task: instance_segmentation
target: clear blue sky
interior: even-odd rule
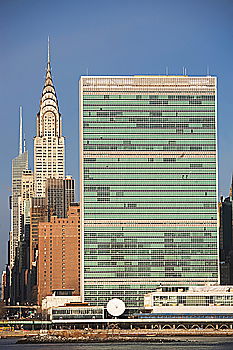
[[[36,114],[39,109],[39,102],[44,81],[46,63],[47,35],[51,37],[51,49],[52,71],[63,119],[63,133],[66,137],[66,173],[71,174],[78,180],[78,80],[80,75],[85,75],[88,69],[90,75],[164,74],[167,65],[169,69],[169,74],[182,74],[182,67],[186,66],[188,75],[205,75],[209,65],[210,73],[218,77],[219,171],[219,194],[228,195],[233,164],[233,13],[233,0],[227,0],[62,0],[0,0],[0,95],[1,141],[0,202],[0,235],[1,239],[0,256],[0,268],[5,265],[8,234],[10,226],[8,205],[11,183],[11,161],[18,153],[18,112],[20,104],[24,110],[24,124],[28,147],[30,152],[30,165],[33,166],[33,156],[32,149],[36,123]]]

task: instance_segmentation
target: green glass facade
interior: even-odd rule
[[[81,181],[82,223],[84,233],[83,248],[84,265],[83,270],[85,300],[94,305],[106,305],[109,299],[116,297],[123,299],[127,306],[142,306],[144,294],[154,290],[160,284],[179,285],[190,284],[201,285],[207,283],[214,284],[218,282],[217,194],[216,125],[216,77],[165,77],[136,77],[82,77],[80,81]]]

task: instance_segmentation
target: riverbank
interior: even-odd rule
[[[233,337],[174,337],[171,339],[176,339],[180,342],[175,341],[171,342],[163,342],[164,337],[161,342],[156,341],[144,342],[139,341],[139,342],[130,341],[126,342],[91,342],[67,343],[40,343],[34,344],[30,343],[26,344],[17,344],[17,338],[9,338],[0,340],[0,350],[23,350],[28,349],[55,350],[75,350],[79,349],[86,350],[145,350],[176,350],[180,349],[191,350],[198,350],[202,349],[215,350],[233,350]]]
[[[197,329],[190,330],[178,329],[150,330],[152,329],[126,330],[119,329],[103,330],[98,330],[87,329],[83,330],[61,330],[39,331],[24,331],[22,330],[0,333],[3,338],[14,337],[21,338],[17,341],[20,343],[62,343],[91,342],[95,342],[99,343],[104,342],[172,342],[181,341],[176,338],[178,337],[185,341],[190,341],[192,337],[226,337],[224,338],[233,337],[233,330],[219,330],[209,329],[205,330]]]
[[[39,335],[31,337],[23,338],[17,341],[17,344],[29,344],[58,343],[113,343],[118,342],[116,343],[129,342],[142,342],[165,343],[169,343],[180,342],[181,340],[174,339],[170,338],[159,338],[154,336],[150,337],[140,337],[128,336],[120,337],[122,336],[104,337],[105,338],[98,337],[92,338],[94,337],[84,337],[82,336],[77,338],[75,337],[50,336],[48,335],[44,336]]]

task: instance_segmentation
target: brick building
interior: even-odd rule
[[[43,222],[39,223],[38,250],[38,303],[41,304],[42,299],[48,295],[52,295],[52,290],[59,289],[74,289],[75,295],[80,295],[80,206],[77,204],[72,204],[69,208],[67,214],[67,218],[59,218],[56,216],[51,216],[50,222]]]

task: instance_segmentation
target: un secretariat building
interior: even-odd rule
[[[216,95],[216,78],[209,76],[200,77],[186,76],[83,76],[80,80],[80,122],[81,162],[80,166],[83,239],[83,288],[86,301],[96,305],[104,305],[115,296],[125,301],[127,306],[142,306],[144,294],[154,290],[158,285],[184,286],[189,285],[218,284],[219,279],[218,260],[217,201]]]

